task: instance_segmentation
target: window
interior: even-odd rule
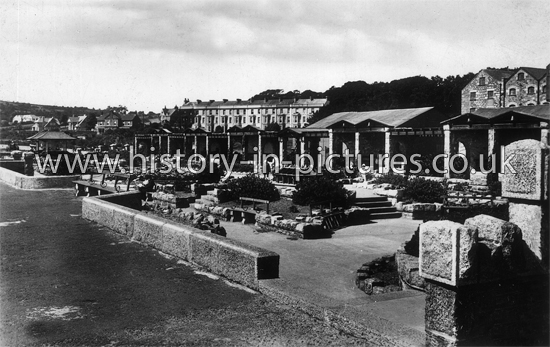
[[[470,100],[475,100],[476,98],[476,92],[470,92]]]
[[[485,77],[480,77],[479,80],[479,86],[485,86]]]
[[[517,79],[520,80],[524,80],[525,78],[524,73],[518,73],[518,75]]]
[[[492,99],[494,96],[494,91],[488,91],[487,93],[487,97],[488,99]]]
[[[509,91],[509,95],[512,96],[516,96],[516,90],[515,88],[511,88]]]
[[[531,95],[535,93],[535,89],[532,85],[531,87],[528,87],[528,94],[532,94]]]
[[[215,119],[215,122],[216,124],[219,123],[219,120],[217,116]]]
[[[290,123],[290,116],[288,116],[287,119],[287,123]]]
[[[545,84],[542,88],[542,92],[545,93],[547,92],[547,87]]]

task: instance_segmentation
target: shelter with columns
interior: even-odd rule
[[[548,147],[548,124],[550,120],[550,104],[509,108],[481,108],[452,118],[442,122],[444,135],[444,152],[450,157],[458,153],[465,154],[469,166],[465,174],[469,174],[472,168],[479,172],[482,164],[484,170],[488,170],[494,165],[496,172],[500,172],[501,165],[505,159],[502,155],[500,148],[518,140],[531,139],[539,141]],[[447,177],[452,177],[449,167],[447,167]],[[493,153],[496,160],[493,164],[492,157]],[[479,157],[483,154],[483,162]]]

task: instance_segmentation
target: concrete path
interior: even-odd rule
[[[415,291],[405,291],[373,296],[369,296],[355,287],[355,272],[364,263],[379,257],[395,253],[402,243],[409,240],[421,221],[416,221],[400,218],[379,221],[364,225],[347,227],[335,231],[331,239],[309,240],[292,240],[281,234],[270,232],[258,232],[254,226],[228,222],[221,222],[227,231],[227,237],[265,248],[280,254],[280,279],[260,282],[270,289],[283,293],[289,293],[296,298],[339,312],[356,321],[369,320],[368,324],[377,326],[396,336],[401,336],[411,344],[418,345],[424,343],[424,313],[425,297],[423,293]]]

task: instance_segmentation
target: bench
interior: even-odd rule
[[[106,181],[107,175],[111,173],[107,172],[100,172],[102,173],[94,172],[89,172],[90,178],[86,180],[81,178],[82,179],[73,182],[75,185],[75,196],[85,195],[90,196],[117,193],[121,190],[117,185],[119,181],[123,180],[127,181],[126,187],[126,191],[130,191],[130,184],[134,175],[132,175],[117,173],[110,175],[115,178],[114,187],[108,187]],[[101,179],[98,181],[94,180],[94,175],[99,175],[97,174],[101,175]]]
[[[241,222],[244,224],[255,223],[256,210],[256,204],[266,204],[266,211],[269,215],[269,200],[256,199],[252,198],[242,197],[239,198],[240,202],[240,208],[235,208],[230,210],[229,215],[229,220],[233,222]],[[245,201],[254,203],[252,209],[248,209],[243,206]]]

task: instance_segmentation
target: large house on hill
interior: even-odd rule
[[[549,92],[547,88],[550,76],[550,64],[545,68],[539,68],[523,67],[513,70],[506,70],[484,69],[477,73],[473,79],[462,89],[462,100],[461,113],[463,114],[474,111],[481,108],[498,108],[542,105],[550,102]]]
[[[182,106],[171,109],[163,109],[161,116],[162,123],[169,122],[177,127],[184,128],[202,129],[207,132],[224,132],[234,126],[242,127],[251,126],[263,130],[270,124],[275,123],[281,128],[302,128],[308,125],[310,117],[328,103],[327,98],[280,99],[243,100],[239,99],[232,101],[225,99],[221,101],[212,100],[206,101],[198,100],[194,102],[186,101]]]

